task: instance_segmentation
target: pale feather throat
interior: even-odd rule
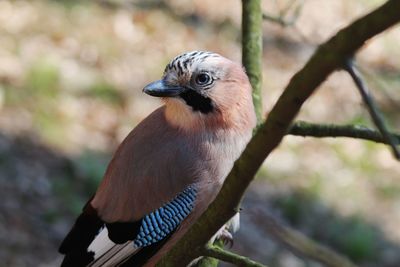
[[[165,99],[166,105],[165,114],[167,122],[174,126],[184,130],[188,130],[204,126],[204,117],[205,115],[199,112],[194,112],[191,107],[187,105],[183,100],[174,98]]]

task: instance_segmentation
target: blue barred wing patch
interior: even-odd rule
[[[155,243],[161,240],[176,229],[181,222],[188,216],[193,209],[197,191],[194,187],[189,187],[176,196],[173,200],[162,207],[147,215],[143,219],[137,237],[132,241],[136,247],[145,247]]]

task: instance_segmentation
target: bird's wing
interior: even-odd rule
[[[194,207],[197,193],[195,187],[189,186],[172,200],[156,210],[146,215],[140,220],[130,223],[102,223],[100,227],[99,232],[93,235],[93,240],[88,244],[86,233],[76,232],[79,227],[75,226],[65,240],[60,248],[60,252],[67,254],[62,265],[63,266],[91,266],[95,267],[100,266],[142,266],[168,239],[174,232],[183,220],[190,214]],[[77,224],[82,223],[84,216],[78,218]],[[83,237],[80,243],[76,242],[79,237]],[[71,243],[75,247],[70,247]]]

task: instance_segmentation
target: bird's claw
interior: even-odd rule
[[[234,240],[232,235],[229,231],[228,229],[224,228],[221,232],[218,238],[220,240],[223,242],[225,246],[229,246],[231,249],[234,244]]]

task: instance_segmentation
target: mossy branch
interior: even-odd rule
[[[379,143],[387,144],[388,143],[387,139],[383,138],[380,132],[368,128],[363,126],[349,125],[322,124],[318,124],[300,121],[299,121],[292,124],[288,133],[290,135],[300,136],[307,137],[349,137],[359,139],[367,140]],[[390,133],[396,145],[400,145],[400,134],[394,133]]]
[[[265,122],[259,126],[250,142],[241,156],[236,162],[217,197],[206,211],[177,244],[158,264],[158,266],[185,266],[195,258],[201,256],[203,247],[211,237],[215,233],[234,215],[245,192],[257,171],[265,159],[279,144],[288,131],[291,124],[303,104],[323,81],[335,70],[342,67],[346,59],[353,55],[368,39],[382,32],[400,21],[400,0],[389,0],[385,4],[363,17],[359,19],[340,31],[328,41],[320,46],[302,69],[295,74],[274,106]]]
[[[242,0],[242,63],[245,68],[253,90],[253,102],[255,109],[258,123],[261,123],[263,118],[262,99],[262,17],[261,0]]]
[[[195,263],[190,266],[192,267],[217,267],[219,263],[219,258],[210,256],[203,252],[204,253],[200,253],[205,257],[202,257]],[[224,245],[225,245],[223,240],[219,239],[216,239],[213,244],[209,244],[209,245],[205,247],[210,247],[222,249],[223,251]]]
[[[267,267],[267,266],[260,263],[254,261],[246,257],[227,251],[219,247],[213,246],[206,246],[202,252],[203,255],[221,260],[227,262],[234,264],[235,266],[248,267]]]

